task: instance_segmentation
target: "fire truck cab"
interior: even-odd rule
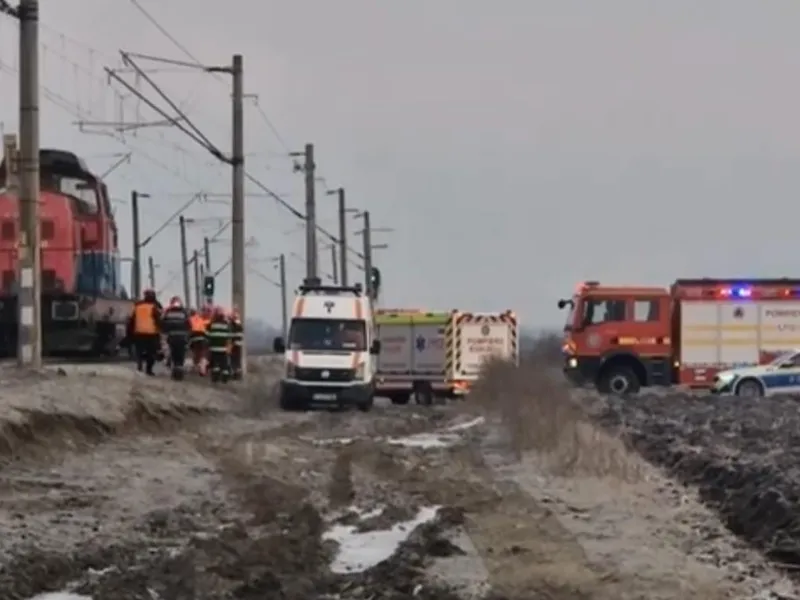
[[[564,329],[564,372],[568,379],[578,385],[594,384],[600,392],[619,394],[636,393],[641,387],[679,385],[698,388],[711,388],[717,373],[723,370],[764,364],[780,353],[800,347],[800,279],[742,279],[679,279],[668,288],[650,287],[606,286],[594,281],[579,284],[573,295],[558,302],[559,309],[569,309]]]
[[[668,289],[656,287],[628,287],[604,286],[597,282],[591,281],[580,284],[571,298],[561,299],[558,304],[560,309],[569,308],[565,325],[563,351],[565,359],[564,372],[569,380],[578,385],[592,384],[602,392],[620,394],[634,393],[644,386],[655,385],[669,385],[673,378],[671,338],[671,297]]]

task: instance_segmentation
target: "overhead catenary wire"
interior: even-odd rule
[[[273,285],[278,288],[281,288],[281,284],[254,267],[248,265],[248,270],[253,274],[265,281]]]
[[[170,115],[155,103],[145,96],[142,92],[131,85],[111,69],[106,67],[106,71],[114,80],[119,82],[129,91],[165,119],[170,121],[183,133],[204,149],[223,162],[230,163],[231,159],[225,155],[201,132],[201,138],[181,125],[180,121],[191,123],[183,111],[171,101],[170,106],[176,112],[176,116]],[[306,216],[295,208],[283,198],[250,173],[245,170],[245,178],[271,197],[297,218],[305,220]],[[142,69],[133,59],[131,53],[121,52],[126,59],[126,63],[138,73],[142,73]],[[329,240],[338,243],[338,238],[322,227],[317,224],[316,229]],[[164,91],[149,78],[147,78],[151,86],[164,98],[169,98]],[[360,258],[364,258],[363,254],[348,246],[348,250]],[[200,130],[192,124],[193,129]]]
[[[4,14],[15,18],[19,18],[19,13],[17,8],[12,6],[5,0],[0,0],[0,14]]]
[[[193,66],[197,68],[203,68],[202,62],[158,21],[151,13],[144,8],[138,0],[130,0],[131,4],[165,37],[179,50],[195,64],[191,65],[187,64],[183,66]],[[273,122],[262,108],[258,100],[258,95],[253,98],[253,104],[257,112],[277,140],[283,147],[287,154],[290,152],[290,147]],[[216,73],[213,73],[215,79],[226,85],[228,84]]]

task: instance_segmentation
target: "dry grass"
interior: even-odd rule
[[[280,378],[283,368],[283,356],[267,355],[249,358],[247,366],[247,374],[244,381],[237,384],[238,395],[242,403],[242,411],[246,416],[259,417],[278,408],[278,389]]]
[[[568,387],[557,372],[559,340],[553,336],[543,336],[532,350],[523,357],[519,367],[510,362],[498,360],[486,364],[483,373],[470,394],[470,399],[488,414],[499,419],[508,435],[509,446],[518,460],[528,453],[534,453],[553,475],[585,475],[599,477],[610,477],[625,481],[637,481],[640,477],[640,462],[629,454],[622,440],[595,427],[589,420],[585,412],[572,398]]]

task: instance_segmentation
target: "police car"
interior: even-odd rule
[[[715,378],[712,392],[716,394],[731,394],[739,396],[754,397],[768,396],[780,394],[800,394],[800,348],[792,351],[781,354],[769,363],[764,365],[742,367],[719,372]]]

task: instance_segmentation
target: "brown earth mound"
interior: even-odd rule
[[[618,429],[629,444],[651,462],[662,467],[683,483],[696,486],[704,502],[717,511],[729,529],[781,565],[790,567],[794,573],[800,564],[800,477],[797,466],[800,462],[800,406],[796,399],[785,397],[762,398],[755,401],[737,398],[699,397],[678,393],[665,397],[645,394],[627,399],[607,398],[595,402],[596,420],[610,428]]]
[[[118,366],[104,371],[79,372],[49,371],[25,377],[2,377],[3,392],[0,396],[0,464],[25,456],[33,456],[94,443],[108,436],[143,431],[162,430],[193,416],[213,414],[225,408],[225,401],[219,393],[200,393],[190,386],[181,386],[165,380],[151,380]]]

